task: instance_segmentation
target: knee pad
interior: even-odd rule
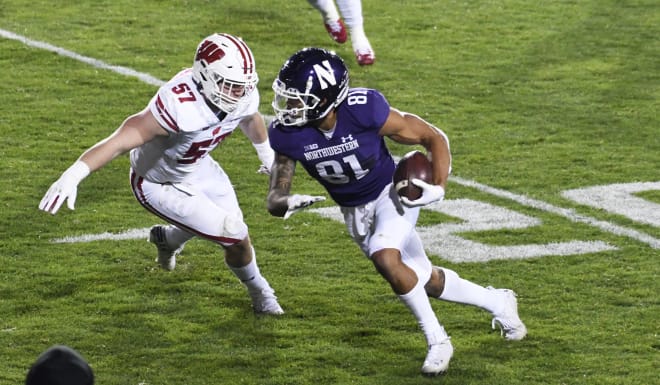
[[[432,271],[432,264],[425,255],[418,257],[412,258],[414,257],[406,256],[402,255],[402,259],[403,263],[414,271],[417,276],[418,280],[417,286],[424,286],[430,280]]]
[[[402,261],[416,273],[420,282],[425,285],[429,281],[432,272],[433,266],[424,249],[421,239],[417,233],[413,231],[405,245],[401,251]]]
[[[219,228],[220,243],[226,246],[235,244],[246,238],[248,234],[248,228],[241,216],[229,213],[220,219]]]
[[[241,217],[233,214],[229,214],[224,217],[221,233],[229,237],[240,237],[242,240],[247,234],[247,226]]]

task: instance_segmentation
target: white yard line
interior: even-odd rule
[[[86,57],[60,47],[54,46],[48,43],[33,40],[28,38],[0,28],[0,36],[9,39],[19,41],[28,46],[49,51],[90,65],[97,68],[102,69],[109,70],[125,76],[135,77],[147,84],[158,86],[162,85],[164,82],[148,74],[139,72],[126,67],[111,65],[97,59]]]
[[[496,196],[514,201],[522,205],[562,216],[574,222],[583,223],[588,224],[610,233],[621,236],[625,236],[647,244],[656,249],[660,248],[660,240],[642,232],[608,222],[596,219],[585,215],[579,214],[572,209],[568,209],[555,206],[548,203],[517,194],[508,191],[495,188],[470,180],[457,177],[451,177],[450,180],[461,185],[474,188],[480,191]]]
[[[474,181],[452,176],[450,180],[461,185],[474,188],[485,193],[511,200],[523,205],[562,216],[574,222],[589,224],[609,233],[634,239],[647,244],[656,249],[660,248],[660,240],[642,232],[576,213],[574,209],[567,209],[559,207],[521,195],[488,186]],[[156,86],[161,86],[164,82],[146,73],[139,72],[127,67],[111,65],[97,59],[84,56],[57,46],[44,42],[34,40],[0,28],[0,36],[9,39],[19,41],[28,46],[53,52],[90,65],[97,68],[111,71],[126,76],[136,77],[145,83]],[[56,239],[52,242],[87,242],[97,240],[117,240],[145,238],[148,233],[148,229],[134,229],[118,234],[105,233],[84,235]],[[266,119],[273,119],[269,115]]]
[[[147,240],[149,234],[150,228],[143,228],[139,229],[132,229],[119,233],[112,233],[106,232],[98,234],[85,234],[78,236],[69,236],[52,240],[53,243],[81,243],[102,240],[120,240],[143,239]]]

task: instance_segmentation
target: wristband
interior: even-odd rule
[[[257,153],[258,158],[259,158],[263,165],[270,169],[274,160],[274,152],[270,145],[269,139],[267,139],[261,143],[252,143]]]
[[[84,161],[78,160],[64,172],[63,176],[65,175],[70,178],[74,181],[76,185],[89,175],[91,171],[88,165]]]

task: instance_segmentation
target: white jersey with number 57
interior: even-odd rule
[[[149,103],[148,107],[161,126],[168,132],[169,136],[158,137],[130,152],[131,167],[139,175],[152,182],[161,183],[178,183],[183,181],[216,146],[235,130],[242,119],[257,112],[259,104],[259,94],[256,89],[248,95],[232,113],[216,115],[199,92],[192,78],[192,69],[186,69],[180,72],[160,88]]]

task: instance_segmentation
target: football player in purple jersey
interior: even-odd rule
[[[432,265],[415,228],[421,206],[443,200],[451,165],[451,158],[448,138],[441,130],[417,116],[392,107],[378,90],[363,88],[349,88],[349,75],[343,60],[334,53],[318,48],[306,48],[297,52],[285,62],[273,84],[275,95],[273,106],[276,116],[269,128],[270,143],[275,152],[275,162],[271,170],[268,209],[272,215],[287,218],[292,214],[326,198],[290,193],[296,164],[300,163],[307,173],[323,185],[330,196],[340,207],[349,234],[417,320],[426,338],[428,349],[421,371],[427,375],[435,375],[445,371],[453,354],[453,347],[447,334],[432,309],[429,297],[481,307],[492,314],[492,328],[499,326],[506,340],[521,340],[526,334],[526,327],[518,316],[516,294],[508,289],[486,288],[462,278],[453,270]],[[404,144],[424,146],[433,164],[433,184],[414,179],[415,184],[423,190],[421,197],[412,201],[398,196],[391,187],[395,162],[385,143],[385,137]]]
[[[79,183],[92,172],[102,167],[118,156],[130,151],[130,181],[135,197],[144,208],[170,224],[166,226],[158,225],[151,228],[149,241],[157,247],[159,265],[167,270],[175,269],[176,259],[187,241],[197,236],[215,243],[223,250],[226,264],[247,288],[256,313],[277,314],[283,313],[272,288],[260,272],[245,222],[230,180],[222,168],[209,154],[238,127],[251,141],[262,164],[262,172],[268,173],[274,156],[269,144],[266,126],[258,109],[260,97],[256,86],[258,80],[253,53],[244,41],[232,35],[220,33],[208,36],[198,44],[192,67],[182,70],[160,88],[143,110],[127,118],[116,131],[87,150],[52,185],[38,205],[41,210],[55,215],[65,200],[73,211]]]

